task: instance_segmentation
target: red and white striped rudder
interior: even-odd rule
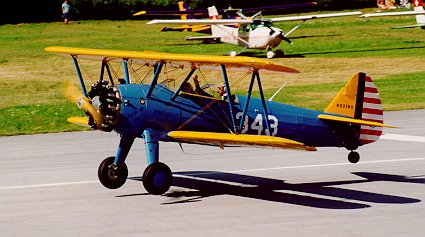
[[[383,123],[383,110],[380,98],[379,93],[374,83],[370,77],[366,74],[364,85],[364,94],[361,113],[361,119],[364,120],[376,122]],[[377,141],[382,133],[382,127],[373,127],[365,125],[361,125],[360,130],[360,141],[363,145]]]

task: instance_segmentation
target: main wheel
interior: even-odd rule
[[[281,49],[277,49],[275,52],[275,57],[277,58],[285,56],[284,55],[284,51]]]
[[[168,191],[172,183],[172,173],[169,167],[166,165],[160,162],[155,162],[148,166],[145,170],[143,174],[143,184],[145,188],[150,194],[159,195],[160,195]]]
[[[128,170],[126,164],[123,162],[117,165],[113,165],[115,158],[116,157],[109,157],[105,159],[104,159],[99,166],[98,172],[98,176],[101,183],[107,188],[112,189],[116,189],[120,187],[126,182],[128,174]]]
[[[275,55],[276,54],[272,51],[268,51],[266,55],[267,58],[270,59],[274,57]]]
[[[357,163],[360,159],[360,157],[359,153],[355,152],[356,151],[351,151],[348,156],[348,158],[349,162],[353,163]]]

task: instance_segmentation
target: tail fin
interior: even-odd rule
[[[217,10],[215,6],[210,6],[212,7],[208,7],[208,12],[210,20],[211,19],[219,19],[219,15]]]
[[[179,11],[182,12],[186,12],[189,8],[186,2],[184,1],[179,1],[178,3]],[[188,14],[182,14],[181,16],[181,20],[194,19],[196,19],[192,16],[194,15]]]
[[[383,111],[379,94],[377,89],[371,78],[364,73],[358,73],[354,75],[340,91],[326,109],[325,112],[335,114],[342,115],[350,118],[375,122],[379,123],[383,123]],[[378,126],[374,127],[366,125],[361,125],[357,127],[357,131],[360,141],[363,145],[377,141],[382,133],[382,127]]]
[[[421,12],[423,12],[424,11],[423,4],[422,0],[416,0],[413,2],[414,6],[414,11]]]

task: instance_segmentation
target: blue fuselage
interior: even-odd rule
[[[163,86],[157,85],[150,96],[146,99],[146,95],[150,86],[141,84],[127,84],[118,86],[122,97],[122,107],[119,120],[115,127],[116,132],[136,137],[141,137],[145,129],[150,129],[158,133],[163,141],[169,140],[167,133],[176,130],[213,132],[220,132],[227,133],[234,130],[228,101],[191,96],[187,98],[177,96],[171,101],[174,92]],[[276,102],[266,101],[269,125],[269,130],[265,121],[265,115],[261,100],[256,98],[250,99],[242,126],[239,127],[247,97],[238,95],[235,101],[233,110],[240,133],[277,136],[301,142],[309,146],[330,146],[345,147],[359,144],[357,136],[351,127],[347,125],[329,124],[317,118],[319,112]]]

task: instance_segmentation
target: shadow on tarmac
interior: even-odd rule
[[[260,200],[284,203],[317,208],[332,209],[353,209],[368,208],[372,206],[364,203],[395,204],[405,204],[421,202],[421,200],[412,198],[368,192],[335,187],[341,185],[376,182],[382,181],[425,184],[425,177],[409,177],[396,175],[364,172],[356,172],[352,174],[362,177],[364,179],[358,179],[342,181],[291,184],[281,180],[238,174],[218,172],[195,172],[177,172],[173,174],[173,186],[191,189],[190,191],[175,191],[164,194],[167,197],[176,198],[176,200],[164,203],[162,204],[172,204],[196,202],[209,197],[223,195],[229,195],[256,199]],[[141,181],[141,177],[133,177],[132,180]],[[142,194],[135,194],[133,195],[124,195],[121,197],[141,195]]]

